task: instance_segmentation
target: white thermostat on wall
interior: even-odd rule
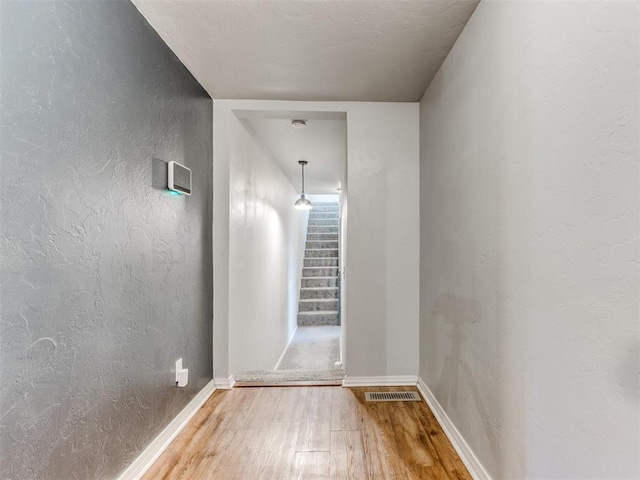
[[[168,164],[168,189],[181,194],[191,195],[192,184],[191,177],[191,170],[188,168],[174,161],[170,161]]]

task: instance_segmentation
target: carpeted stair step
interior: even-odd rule
[[[306,299],[329,298],[338,298],[338,291],[337,287],[313,287],[311,288],[302,288],[300,291],[300,299]]]
[[[305,249],[305,258],[330,257],[338,257],[338,249]]]
[[[320,299],[301,299],[299,302],[299,312],[318,311],[337,311],[338,307],[338,302],[337,298],[322,298]]]
[[[308,233],[307,238],[307,242],[314,241],[338,241],[338,233],[336,232],[334,233]]]
[[[235,385],[239,387],[241,386],[278,385],[284,386],[307,385],[311,383],[314,385],[341,385],[345,375],[343,369],[335,368],[330,370],[257,370],[241,372],[235,378]]]
[[[309,288],[335,287],[337,287],[337,276],[330,276],[328,277],[309,277],[301,279],[301,285],[302,289]]]
[[[310,226],[333,226],[338,227],[339,225],[339,220],[337,219],[311,219],[310,217],[308,224]]]
[[[305,245],[306,249],[322,249],[326,248],[331,249],[338,249],[338,241],[307,241]]]
[[[303,265],[305,267],[338,267],[338,257],[315,257],[313,258],[305,258]]]
[[[319,325],[338,325],[338,315],[337,311],[312,311],[310,312],[304,312],[298,313],[297,317],[297,321],[298,325],[302,326]]]
[[[314,202],[314,209],[315,207],[324,208],[339,208],[339,204],[336,202]]]
[[[302,278],[315,277],[328,277],[337,276],[338,271],[338,267],[303,267],[302,272]]]
[[[322,209],[314,207],[309,214],[309,218],[313,218],[318,215],[327,215],[333,217],[339,217],[339,213],[338,209],[332,209],[324,208]]]
[[[309,219],[332,219],[339,220],[339,216],[337,212],[316,212],[313,209],[309,215]]]
[[[319,218],[323,217],[330,218],[338,218],[340,214],[339,213],[337,209],[332,211],[331,210],[317,211],[316,209],[312,209],[309,214],[309,218]]]
[[[336,235],[338,234],[338,227],[336,226],[318,226],[310,225],[308,228],[308,233],[314,234],[323,233],[332,233]]]

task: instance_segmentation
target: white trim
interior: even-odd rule
[[[118,478],[118,480],[139,480],[147,471],[189,421],[214,392],[216,388],[212,379],[184,408],[160,433],[142,452],[134,461]]]
[[[290,345],[298,329],[298,325],[297,324],[295,329],[293,333],[289,339],[282,353],[273,369],[274,370],[278,370],[279,367],[284,357],[286,352]]]
[[[418,377],[414,375],[401,375],[397,376],[382,376],[360,377],[345,377],[342,383],[343,387],[381,386],[416,386]]]
[[[234,378],[233,375],[229,375],[228,379],[223,377],[219,378],[215,378],[215,385],[217,389],[221,389],[226,390],[232,389],[236,383]]]
[[[490,476],[456,427],[423,380],[418,378],[417,387],[440,425],[474,480],[491,480]]]

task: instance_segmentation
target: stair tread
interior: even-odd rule
[[[301,290],[337,290],[338,287],[302,287]],[[336,278],[334,277],[326,277],[329,278]]]
[[[326,311],[319,310],[315,310],[313,311],[306,311],[298,312],[298,315],[306,315],[315,316],[331,314],[336,314],[339,312],[336,310],[324,310]]]

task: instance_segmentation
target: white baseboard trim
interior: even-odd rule
[[[233,375],[229,375],[228,379],[223,377],[217,378],[215,378],[215,386],[217,389],[228,390],[233,388],[235,384],[236,383],[234,378]]]
[[[298,325],[297,324],[295,329],[293,333],[289,339],[286,346],[285,347],[276,364],[273,369],[274,370],[278,370],[279,367],[285,355],[285,354],[289,347],[297,331],[298,327]]]
[[[214,380],[211,380],[184,408],[159,434],[118,478],[118,480],[139,480],[147,471],[189,421],[212,394],[216,390]]]
[[[423,380],[418,377],[417,387],[427,403],[448,438],[474,480],[491,480],[490,476],[456,427]]]
[[[416,386],[418,377],[414,375],[400,375],[398,376],[382,376],[360,377],[345,377],[342,383],[342,387],[354,387],[377,386]]]

